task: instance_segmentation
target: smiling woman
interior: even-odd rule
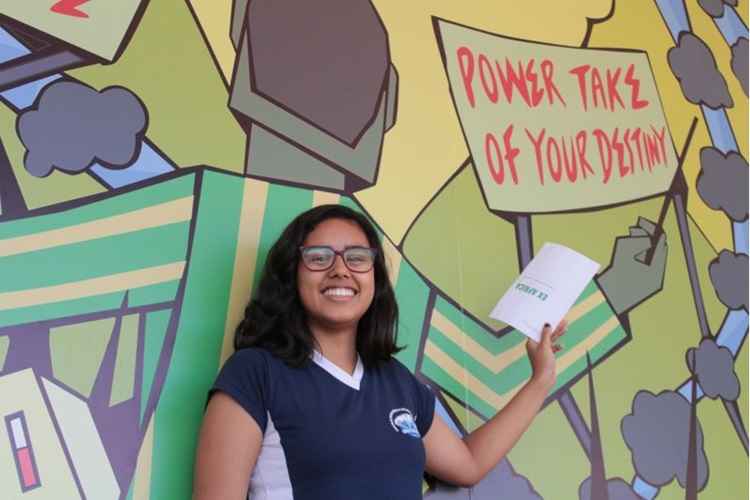
[[[543,342],[527,344],[535,374],[497,416],[461,441],[435,413],[435,395],[392,356],[400,350],[396,343],[398,309],[377,232],[363,215],[340,205],[322,205],[300,215],[291,222],[270,250],[258,290],[248,305],[235,336],[235,353],[229,358],[212,386],[197,449],[194,484],[194,499],[325,499],[420,500],[422,480],[425,471],[447,482],[465,485],[476,483],[503,457],[530,423],[554,382],[554,352],[560,348],[553,343],[566,327],[545,328]]]
[[[266,349],[292,366],[305,364],[316,348],[328,356],[337,357],[341,349],[347,351],[349,359],[342,360],[342,364],[355,366],[354,346],[367,367],[390,359],[398,350],[395,343],[398,308],[388,277],[384,254],[376,231],[363,215],[341,205],[322,205],[301,214],[288,225],[269,252],[263,275],[255,295],[246,308],[245,316],[235,332],[235,350],[256,346]],[[361,269],[356,262],[363,259],[370,263]]]

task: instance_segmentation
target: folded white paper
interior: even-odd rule
[[[554,327],[563,319],[600,267],[598,263],[579,253],[565,246],[553,243],[545,243],[540,251],[523,270],[521,274],[502,297],[490,314],[491,318],[507,323],[535,341],[540,341],[544,323],[548,323]]]

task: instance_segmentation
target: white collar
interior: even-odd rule
[[[354,389],[359,390],[361,381],[364,373],[364,368],[359,354],[357,354],[357,362],[353,374],[351,375],[326,358],[318,351],[314,349],[313,351],[312,360],[319,366],[331,375],[341,382]]]

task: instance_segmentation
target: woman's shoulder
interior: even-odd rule
[[[404,380],[417,380],[415,375],[402,363],[396,357],[391,357],[389,360],[380,362],[377,366],[377,369],[382,371],[382,373]]]
[[[266,349],[257,347],[245,347],[237,350],[229,357],[227,361],[231,360],[238,359],[249,362],[265,362],[270,355],[270,354]]]
[[[242,365],[255,370],[261,369],[265,371],[269,371],[275,373],[282,371],[286,371],[291,369],[290,364],[264,347],[245,347],[236,351],[227,359],[226,364]]]
[[[248,347],[237,350],[231,354],[224,364],[225,367],[234,367],[235,369],[250,370],[256,371],[261,370],[266,371],[274,365],[274,357],[270,352],[265,349],[256,347]]]

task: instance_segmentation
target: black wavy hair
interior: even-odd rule
[[[365,366],[370,367],[387,360],[402,349],[396,345],[398,318],[398,306],[387,272],[384,254],[377,232],[369,220],[363,215],[347,207],[338,205],[321,205],[300,214],[287,226],[269,251],[260,282],[254,295],[245,309],[244,318],[237,327],[234,339],[235,350],[251,347],[264,348],[291,366],[302,366],[309,358],[315,345],[315,340],[308,326],[307,316],[297,290],[297,270],[300,248],[309,234],[322,222],[329,219],[341,219],[355,222],[364,232],[371,247],[376,249],[374,267],[375,289],[371,305],[359,321],[356,342],[356,348]]]

